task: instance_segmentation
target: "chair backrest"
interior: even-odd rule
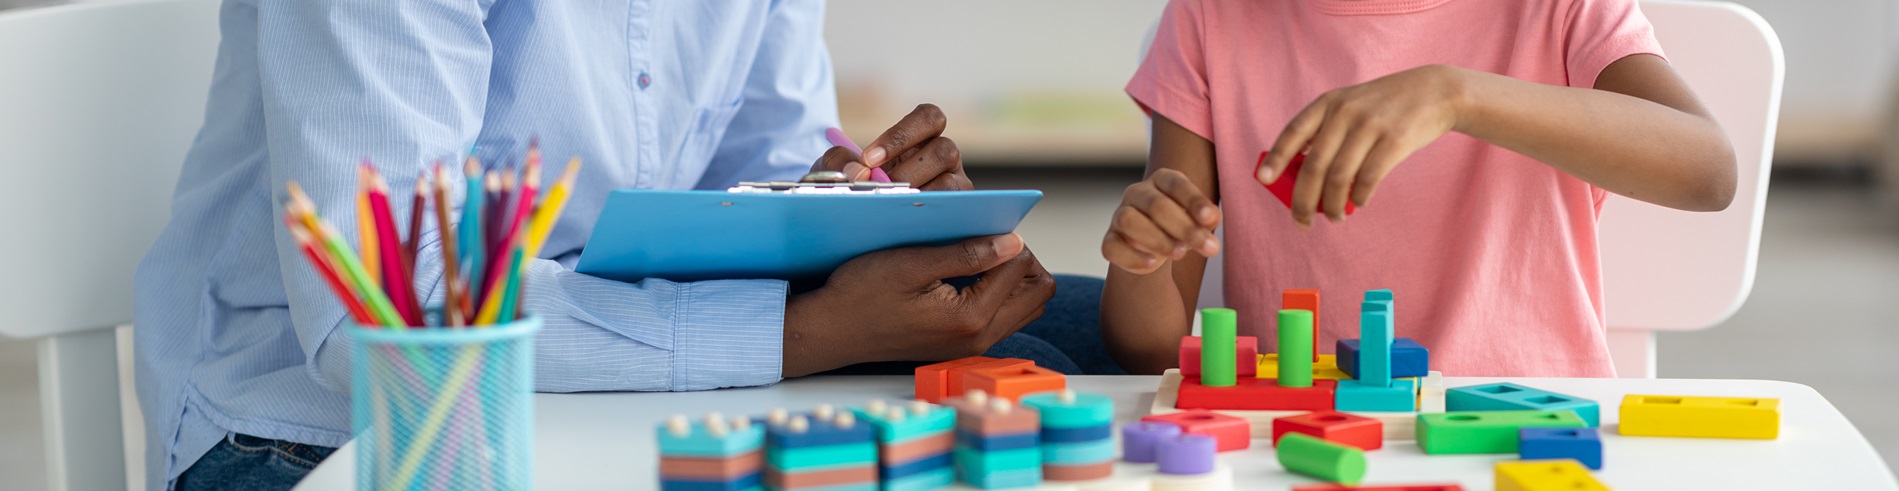
[[[1727,133],[1736,150],[1738,190],[1729,209],[1714,213],[1682,212],[1614,195],[1605,202],[1601,217],[1600,234],[1607,321],[1612,329],[1657,330],[1688,330],[1712,327],[1734,314],[1749,293],[1754,276],[1783,76],[1783,57],[1777,36],[1759,15],[1744,7],[1727,2],[1650,0],[1640,3],[1671,63],[1697,93]],[[1221,258],[1214,257],[1204,281],[1199,306],[1217,306],[1223,304]]]
[[[114,327],[132,320],[132,271],[169,217],[171,197],[181,164],[202,120],[219,35],[216,0],[147,0],[67,5],[0,14],[0,114],[0,209],[9,210],[8,239],[0,242],[0,308],[12,314],[0,326],[0,335],[23,338]]]

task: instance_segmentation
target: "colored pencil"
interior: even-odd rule
[[[472,270],[482,259],[484,245],[479,238],[482,228],[482,216],[481,211],[484,205],[483,177],[478,160],[472,152],[464,165],[464,174],[466,185],[464,201],[460,220],[457,231],[461,249],[460,262]],[[471,319],[473,313],[471,304],[464,304],[465,315]],[[464,278],[478,278],[478,275],[468,274]],[[465,296],[463,302],[472,302],[472,298]]]
[[[378,282],[382,282],[382,271],[378,248],[379,241],[374,223],[366,186],[359,186],[357,195],[356,208],[357,227],[359,235],[359,249],[362,253],[366,271],[370,277]],[[365,158],[363,167],[359,169],[359,183],[363,181],[360,177],[369,164]]]
[[[407,233],[403,242],[403,263],[405,274],[413,278],[415,274],[414,266],[421,236],[421,229],[426,213],[425,207],[430,177],[426,169],[418,176],[414,189],[410,211]]]
[[[303,223],[316,241],[322,244],[345,277],[359,295],[378,324],[392,328],[402,326],[402,320],[385,293],[379,288],[376,282],[370,279],[356,256],[344,242],[340,233],[316,216],[314,207],[309,205],[308,199],[294,181],[288,184],[291,189],[292,200],[285,203],[286,214]]]
[[[459,270],[456,231],[450,229],[449,211],[447,197],[449,181],[448,175],[439,161],[434,168],[435,176],[433,189],[434,209],[441,243],[445,293],[443,316],[450,326],[460,326],[464,324],[460,291]]]
[[[551,230],[559,218],[576,181],[581,162],[580,158],[576,156],[570,160],[561,176],[549,190],[540,206],[536,209],[531,222],[526,250],[528,259],[537,258]]]
[[[508,251],[521,246],[522,224],[530,214],[540,178],[540,167],[531,162],[524,171],[520,193],[515,198],[515,206],[504,234],[503,246],[496,248],[500,251]],[[505,291],[505,277],[518,273],[518,268],[510,268],[512,256],[498,253],[489,265],[490,274],[484,287],[488,292],[484,297],[477,319],[479,325],[490,325],[499,318],[500,297]]]
[[[497,245],[494,237],[498,235],[495,231],[499,225],[501,215],[497,212],[500,208],[500,198],[501,180],[495,171],[485,171],[484,180],[485,199],[479,240],[483,252],[481,261],[469,266],[475,271],[469,276],[474,299],[473,306],[477,310],[486,292],[483,288],[489,273],[486,268],[494,256],[502,253],[494,249]]]
[[[358,296],[344,282],[330,261],[318,250],[310,233],[299,221],[287,215],[286,224],[294,239],[307,258],[344,305],[356,323],[360,325],[373,325],[375,321]]]
[[[373,169],[365,167],[367,171],[363,179],[368,179],[369,197],[381,249],[380,253],[384,271],[382,286],[406,325],[422,326],[422,316],[414,298],[412,283],[401,267],[400,262],[401,253],[396,230],[390,209],[387,185]]]

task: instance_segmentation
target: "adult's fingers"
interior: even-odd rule
[[[863,156],[865,164],[874,167],[883,165],[893,156],[902,155],[905,151],[922,145],[931,139],[941,135],[946,128],[947,120],[943,112],[935,105],[926,103],[919,106],[866,146]]]
[[[962,191],[974,189],[973,184],[965,175],[960,173],[949,173],[943,174],[917,188],[921,190],[930,191]]]
[[[985,326],[989,324],[1033,267],[1039,265],[1024,247],[1019,253],[1004,261],[1000,265],[983,272],[977,281],[959,292],[961,315],[968,315],[981,320]]]
[[[885,163],[881,167],[889,173],[893,181],[915,183],[930,183],[945,174],[962,173],[962,163],[959,150],[955,142],[947,137],[933,137],[924,142],[922,147],[899,160]]]
[[[1024,262],[1027,266],[1020,275],[1021,280],[999,308],[990,322],[987,334],[992,341],[998,341],[1018,331],[1041,316],[1047,303],[1056,294],[1056,285],[1052,276],[1034,255],[1032,251],[1026,251],[1015,260]]]
[[[858,155],[845,146],[833,146],[827,150],[813,166],[812,171],[826,170],[843,172],[850,180],[869,180],[869,167],[864,165]]]
[[[904,276],[902,280],[919,285],[926,285],[941,279],[977,275],[993,269],[1020,254],[1025,248],[1020,236],[1011,233],[966,239],[957,243],[943,246],[908,247],[883,251],[889,256],[887,260],[896,262],[889,270]]]

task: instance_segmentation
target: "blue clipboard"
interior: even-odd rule
[[[965,238],[1013,232],[1043,194],[1033,190],[964,191],[879,195],[749,194],[709,191],[618,190],[610,194],[578,263],[576,271],[603,278],[629,282],[650,278],[683,281],[726,279],[795,279],[822,278],[848,260],[865,253],[895,247],[948,244]]]

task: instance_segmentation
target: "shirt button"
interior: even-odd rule
[[[650,75],[646,72],[642,72],[638,78],[638,84],[641,89],[645,89],[649,87],[651,83]]]

